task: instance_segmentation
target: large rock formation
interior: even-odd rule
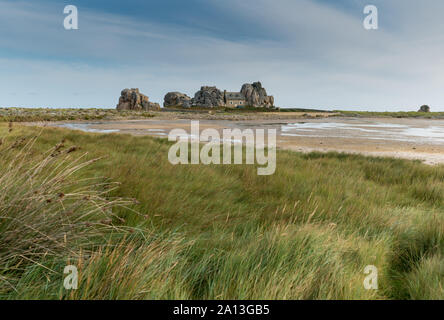
[[[274,106],[274,96],[267,96],[267,92],[260,82],[256,82],[252,84],[245,84],[242,86],[241,93],[244,95],[248,105],[254,107],[264,107],[269,108]]]
[[[200,91],[196,92],[194,99],[192,101],[192,105],[200,107],[210,108],[223,106],[225,105],[223,92],[216,88],[217,87],[203,86]]]
[[[188,96],[185,94],[178,92],[170,92],[165,95],[164,100],[164,107],[182,107],[187,108],[191,107],[192,103],[192,99]]]
[[[138,88],[131,89],[126,89],[122,90],[118,105],[117,106],[117,110],[121,111],[124,110],[134,110],[139,111],[143,110],[147,111],[152,110],[160,110],[160,105],[157,103],[150,102],[148,97],[140,93]]]
[[[430,112],[430,107],[427,105],[423,105],[423,107],[422,105],[418,111],[419,112],[428,112],[426,113]]]
[[[150,111],[150,110],[154,111],[158,111],[161,110],[161,107],[159,103],[156,103],[148,101],[144,103],[143,102],[142,106],[145,111]]]

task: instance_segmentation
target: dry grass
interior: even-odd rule
[[[9,122],[7,121],[19,122],[56,121],[71,120],[106,120],[129,119],[139,119],[150,118],[154,116],[152,112],[144,111],[122,111],[120,112],[114,109],[100,109],[96,108],[82,109],[66,109],[44,108],[0,108],[0,122]]]
[[[46,152],[36,154],[33,150],[38,137],[31,138],[3,139],[0,150],[0,294],[5,294],[12,290],[17,291],[16,285],[25,272],[29,271],[29,267],[39,266],[49,274],[59,274],[58,270],[52,269],[49,265],[68,256],[75,257],[86,255],[111,232],[123,232],[123,229],[114,225],[115,216],[113,213],[114,207],[130,205],[131,201],[118,198],[110,198],[109,194],[118,186],[103,179],[78,179],[77,173],[96,161],[96,159],[85,160],[85,154],[75,155],[78,148],[65,146],[63,140]],[[12,131],[11,124],[8,131]]]

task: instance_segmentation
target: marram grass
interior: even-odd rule
[[[1,277],[10,283],[3,282],[1,296],[5,299],[310,299],[442,299],[444,280],[444,166],[430,167],[414,161],[376,158],[332,153],[301,154],[287,151],[278,151],[276,173],[271,176],[258,176],[255,166],[224,165],[172,166],[167,158],[169,142],[161,139],[114,134],[89,134],[61,129],[41,129],[13,125],[11,133],[7,124],[1,124],[0,131],[5,146],[38,135],[32,143],[8,151],[7,156],[0,155],[0,178],[8,174],[19,162],[14,160],[25,148],[28,161],[16,169],[18,174],[24,174],[63,141],[64,146],[48,168],[39,171],[34,180],[45,186],[59,169],[60,174],[71,172],[60,168],[85,164],[72,172],[69,184],[51,184],[50,203],[29,193],[36,184],[9,182],[14,191],[1,200],[2,215],[17,216],[36,225],[58,241],[53,242],[39,238],[42,244],[29,252],[21,248],[22,242],[30,242],[36,233],[23,233],[23,225],[1,222],[0,228],[16,235],[12,240],[1,234],[1,241],[17,252],[13,260],[0,259]],[[71,207],[80,232],[71,235],[70,247],[63,246],[66,223],[59,223],[62,211],[59,201]],[[77,265],[80,277],[78,290],[63,289],[63,268],[68,264]],[[366,265],[376,265],[379,275],[379,290],[366,290],[363,285]],[[79,201],[84,197],[66,196],[86,192],[98,196],[98,206],[107,209],[93,211],[92,203]],[[17,198],[20,210],[10,204]],[[75,152],[65,153],[73,146],[79,147]],[[2,245],[0,257],[8,256]],[[32,260],[17,258],[21,253]],[[61,201],[57,195],[61,192],[65,195]],[[84,154],[76,163],[69,162]],[[87,229],[84,220],[91,221]],[[119,182],[116,188],[110,181]]]

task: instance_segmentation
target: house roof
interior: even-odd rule
[[[239,92],[226,92],[226,99],[231,100],[245,100],[245,98],[243,94]]]

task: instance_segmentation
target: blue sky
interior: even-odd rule
[[[180,91],[192,96],[203,85],[215,85],[221,89],[239,90],[243,83],[260,80],[280,107],[303,107],[356,110],[416,110],[419,105],[428,104],[435,110],[444,111],[444,24],[442,20],[444,1],[438,0],[373,0],[241,0],[128,0],[124,2],[115,0],[44,0],[38,1],[0,0],[0,106],[97,107],[115,107],[121,90],[128,87],[137,87],[153,101],[162,103],[164,95],[170,91]],[[79,30],[66,31],[63,27],[63,7],[68,4],[77,5],[79,12]],[[379,29],[371,31],[363,29],[363,8],[369,3],[379,8]]]

